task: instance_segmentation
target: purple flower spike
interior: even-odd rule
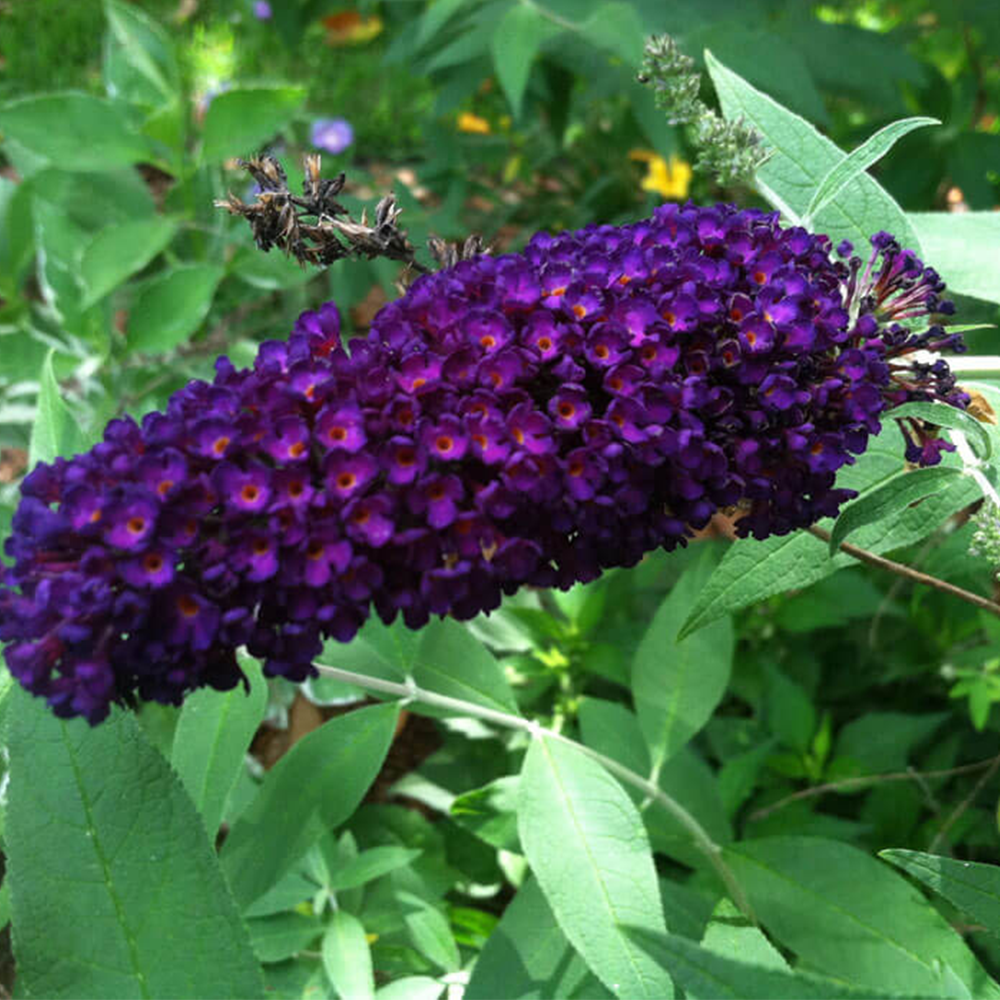
[[[334,155],[344,152],[354,141],[354,130],[348,121],[341,117],[316,119],[313,123],[310,136],[311,144],[316,148]]]
[[[270,20],[273,15],[271,4],[265,0],[255,0],[253,7],[254,16],[259,20]]]
[[[306,679],[324,638],[349,641],[371,612],[416,628],[438,613],[468,619],[524,585],[565,587],[595,578],[607,567],[633,565],[653,548],[675,549],[720,510],[736,516],[736,532],[765,539],[833,516],[853,492],[835,487],[835,473],[861,453],[893,407],[911,399],[968,404],[946,365],[913,363],[914,351],[962,349],[933,316],[950,312],[939,277],[885,233],[875,236],[869,260],[836,260],[829,239],[779,225],[777,215],[720,205],[705,209],[670,204],[642,223],[534,236],[522,254],[480,256],[420,279],[376,316],[366,339],[343,345],[335,305],[301,315],[289,339],[265,342],[249,371],[219,360],[213,382],[193,382],[172,396],[165,412],[109,423],[102,441],[85,454],[39,466],[25,478],[0,574],[0,637],[11,672],[59,715],[104,719],[111,704],[147,699],[176,704],[195,687],[230,688],[241,680],[234,650],[245,645],[271,676]],[[934,465],[949,445],[904,417],[905,455],[911,461]],[[925,331],[899,321],[929,318]]]

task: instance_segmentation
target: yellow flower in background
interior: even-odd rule
[[[462,112],[457,119],[457,127],[459,131],[468,133],[479,134],[489,134],[492,130],[489,122],[483,118],[468,112]]]
[[[652,150],[634,149],[629,152],[629,159],[647,163],[647,173],[641,183],[642,190],[651,191],[669,199],[682,199],[687,196],[693,172],[690,164],[675,155],[671,155],[669,163],[661,156]]]
[[[325,17],[321,20],[326,30],[326,44],[332,46],[359,45],[370,41],[381,33],[384,27],[382,19],[376,15],[364,17],[356,11],[341,11]]]

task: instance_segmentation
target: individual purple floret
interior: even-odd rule
[[[12,673],[61,715],[103,720],[111,703],[144,698],[175,704],[200,685],[229,689],[242,679],[234,651],[243,646],[265,662],[265,673],[303,681],[326,637],[349,641],[371,612],[420,628],[433,613],[469,619],[524,585],[565,587],[684,543],[719,510],[735,516],[738,533],[763,538],[811,525],[855,494],[835,487],[835,472],[863,451],[890,407],[915,398],[966,404],[945,363],[911,363],[914,351],[962,348],[940,325],[915,333],[898,321],[951,311],[938,276],[884,233],[874,237],[871,260],[834,261],[829,238],[778,225],[778,215],[726,206],[665,205],[650,219],[622,227],[596,226],[559,235],[536,234],[522,254],[481,256],[416,280],[402,298],[382,308],[366,337],[343,348],[335,305],[301,316],[289,340],[263,343],[252,370],[238,370],[221,357],[213,383],[193,382],[172,397],[165,412],[112,421],[91,452],[37,467],[24,481],[0,588],[0,635]],[[941,444],[910,421],[907,459],[924,463],[939,461]]]

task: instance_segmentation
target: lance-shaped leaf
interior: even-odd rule
[[[834,524],[829,543],[829,551],[832,556],[851,533],[865,526],[877,524],[889,519],[918,501],[942,491],[956,478],[962,475],[961,470],[950,467],[929,467],[900,475],[845,507]]]
[[[803,222],[809,228],[812,220],[830,203],[835,199],[848,184],[888,153],[898,140],[915,129],[931,125],[940,125],[941,121],[928,117],[913,117],[893,122],[877,131],[830,170],[819,184],[808,205]]]
[[[20,995],[40,997],[261,997],[264,988],[248,937],[199,817],[173,770],[148,742],[131,714],[116,710],[108,721],[92,729],[85,721],[60,722],[42,702],[17,688],[7,718],[7,745],[10,756],[10,780],[4,837],[13,907],[14,944]]]
[[[621,787],[600,765],[575,748],[540,736],[533,740],[526,757],[521,782],[519,808],[519,833],[526,857],[563,933],[600,979],[617,996],[631,998],[670,998],[674,992],[669,976],[624,935],[626,924],[662,932],[666,930],[648,838],[639,811]]]

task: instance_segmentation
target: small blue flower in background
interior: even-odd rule
[[[265,0],[257,0],[253,5],[253,12],[255,17],[259,20],[269,20],[272,16],[272,6]]]
[[[343,118],[320,118],[313,123],[311,131],[311,142],[314,147],[335,155],[340,153],[347,149],[354,141],[354,133],[351,124]]]

